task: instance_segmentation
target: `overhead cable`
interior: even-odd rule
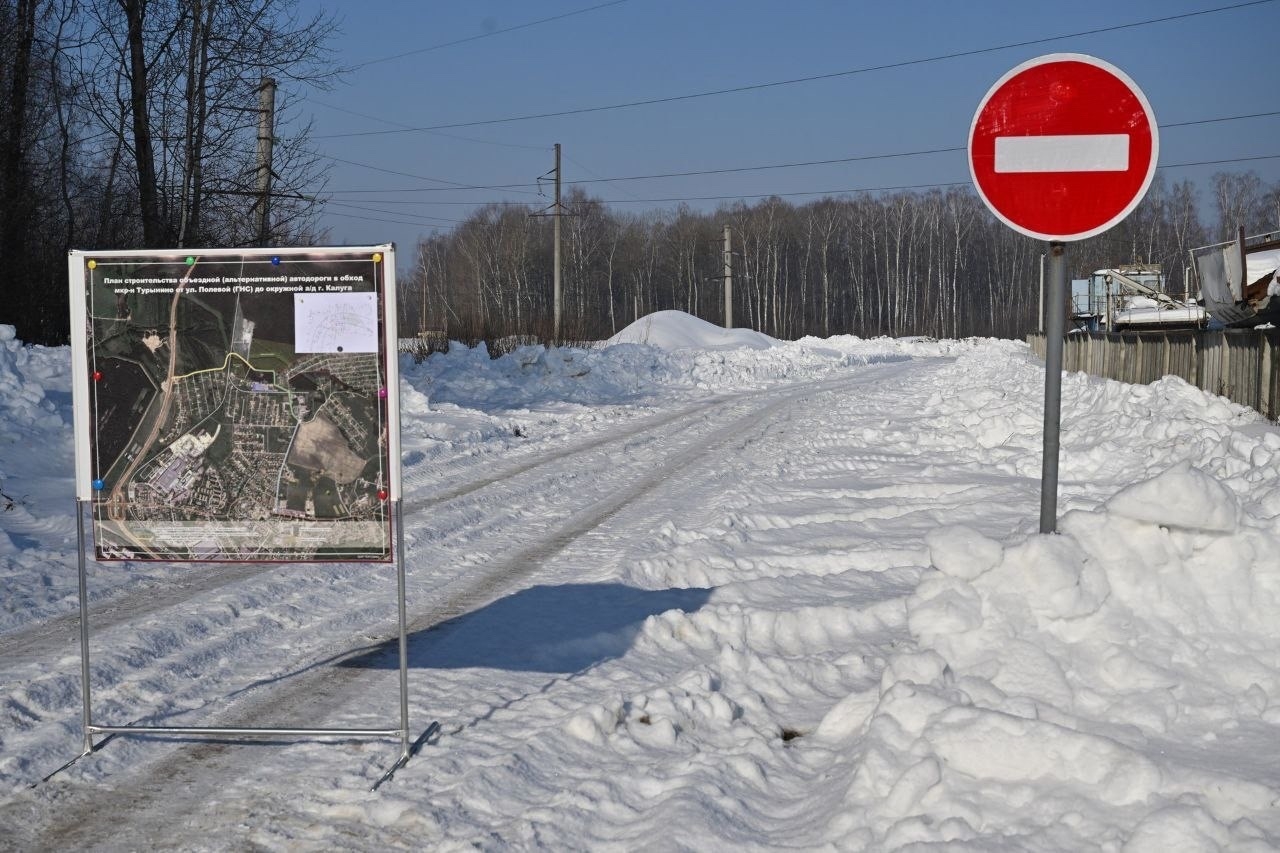
[[[314,139],[329,139],[423,132],[498,124],[617,110],[719,96],[814,82],[927,64],[1049,43],[1066,39],[1097,35],[1274,3],[1278,0],[1249,0],[1245,2],[1202,10],[1011,43],[834,72],[679,95],[644,99],[621,103],[491,119],[449,123],[419,127],[361,131],[334,134],[316,135]]]
[[[475,41],[524,29],[622,4],[629,0],[611,0],[596,5],[517,25],[498,29],[472,36],[415,49],[384,57],[368,60],[346,69],[350,73],[373,65]]]

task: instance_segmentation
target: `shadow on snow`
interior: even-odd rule
[[[414,668],[435,669],[486,668],[517,671],[572,674],[626,653],[648,617],[674,609],[693,613],[709,600],[710,588],[646,590],[615,583],[536,586],[521,590],[477,610],[409,635],[409,666]],[[350,667],[395,669],[400,665],[395,641],[340,663]]]

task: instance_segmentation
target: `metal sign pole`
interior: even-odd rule
[[[1040,533],[1056,533],[1057,498],[1061,411],[1061,383],[1065,321],[1066,279],[1065,243],[1055,241],[1049,243],[1048,282],[1049,286],[1045,331],[1046,353],[1042,477],[1040,524]]]

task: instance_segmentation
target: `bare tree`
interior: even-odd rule
[[[300,86],[324,87],[336,79],[336,68],[327,58],[326,42],[333,30],[332,21],[322,13],[303,20],[296,17],[297,0],[90,0],[92,50],[85,52],[80,74],[92,97],[88,107],[100,117],[103,127],[119,128],[113,151],[128,151],[142,245],[244,245],[256,239],[255,229],[246,212],[259,202],[254,179],[257,169],[255,140],[258,124],[258,91],[265,77],[282,82],[281,104]],[[299,189],[323,180],[323,168],[296,143],[308,130],[303,127],[283,159],[271,164],[286,203],[276,238],[306,235],[312,224],[305,211],[317,201]],[[121,164],[113,157],[109,166],[114,179]]]
[[[1242,227],[1249,233],[1266,230],[1270,226],[1267,217],[1263,183],[1254,171],[1241,173],[1215,173],[1211,180],[1218,216],[1218,229],[1219,239],[1226,240],[1234,238],[1238,229]]]
[[[1045,246],[999,223],[970,189],[828,198],[798,208],[776,197],[699,214],[686,207],[637,215],[617,214],[576,189],[572,206],[579,215],[569,224],[565,273],[568,319],[575,337],[604,338],[653,310],[676,308],[718,323],[721,319],[722,227],[731,226],[735,256],[735,318],[742,324],[785,339],[808,334],[906,335],[1020,337],[1037,325],[1039,261]],[[530,210],[483,208],[450,234],[430,238],[431,252],[420,252],[423,274],[439,283],[440,305],[431,312],[460,327],[534,335],[549,328],[549,267],[544,219],[529,219]],[[1070,257],[1075,275],[1136,260],[1159,263],[1180,283],[1188,248],[1205,242],[1194,185],[1186,181],[1169,187],[1160,180],[1131,216],[1105,234],[1074,244]],[[1245,176],[1223,176],[1215,183],[1223,201],[1266,214],[1279,203],[1277,191]]]

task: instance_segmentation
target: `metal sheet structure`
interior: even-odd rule
[[[77,450],[77,496],[94,504],[94,544],[98,559],[189,561],[390,561],[392,549],[390,502],[399,499],[398,439],[393,246],[345,248],[72,252],[69,260]]]

